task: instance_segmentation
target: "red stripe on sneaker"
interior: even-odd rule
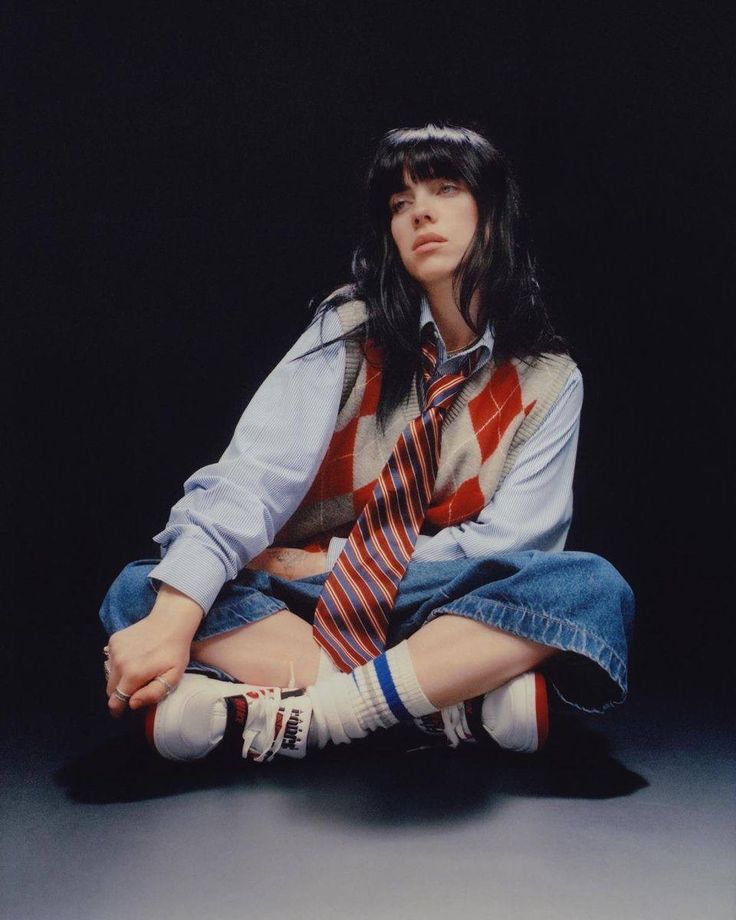
[[[154,739],[154,726],[157,706],[153,705],[146,708],[144,718],[144,729],[147,742],[152,749],[156,750]]]
[[[547,741],[549,730],[549,719],[547,687],[545,677],[539,673],[535,673],[535,700],[537,731],[537,750],[541,749]]]

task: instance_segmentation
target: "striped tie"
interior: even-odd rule
[[[314,638],[340,669],[346,672],[380,655],[384,650],[388,626],[388,617],[423,523],[432,495],[440,457],[442,421],[456,396],[477,365],[480,349],[467,356],[458,372],[442,376],[433,381],[438,359],[437,344],[432,327],[428,327],[431,333],[422,340],[422,364],[425,398],[422,414],[410,422],[401,435],[328,578],[325,582],[315,611]]]

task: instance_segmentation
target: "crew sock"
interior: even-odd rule
[[[313,706],[309,737],[309,744],[322,748],[329,742],[337,744],[364,737],[377,728],[387,728],[401,721],[409,721],[436,711],[436,707],[427,699],[418,682],[409,651],[408,644],[404,641],[373,660],[357,668],[349,674],[339,673],[320,681],[305,691]]]
[[[330,656],[326,652],[321,646],[318,652],[320,652],[318,670],[318,671],[315,681],[316,684],[335,674],[341,673],[339,669]]]

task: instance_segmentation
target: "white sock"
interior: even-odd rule
[[[320,653],[318,671],[317,675],[315,679],[316,684],[335,674],[341,673],[340,670],[324,649],[320,647]]]
[[[337,744],[364,737],[370,731],[437,711],[424,694],[417,680],[407,643],[404,641],[379,657],[348,674],[338,673],[308,688],[306,692],[313,704],[312,722],[310,728],[310,741],[322,748],[329,742]]]

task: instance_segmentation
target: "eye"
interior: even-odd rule
[[[445,195],[460,191],[460,186],[457,182],[443,181],[435,186],[437,193]],[[389,203],[389,209],[392,215],[399,213],[403,210],[403,205],[411,203],[408,198],[399,198]]]

